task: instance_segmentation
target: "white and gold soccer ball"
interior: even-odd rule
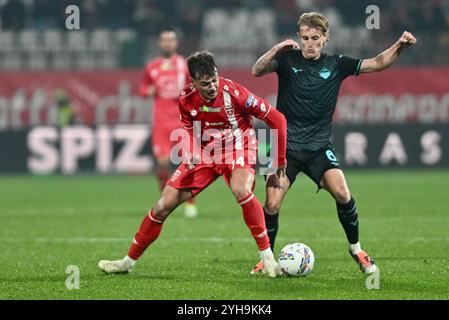
[[[279,265],[283,273],[292,276],[306,276],[310,274],[313,270],[315,259],[313,251],[306,245],[302,243],[292,243],[283,247],[279,255]]]

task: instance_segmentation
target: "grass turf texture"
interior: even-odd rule
[[[130,275],[105,275],[96,267],[99,259],[114,259],[123,257],[142,218],[158,197],[157,184],[153,177],[102,176],[46,177],[14,176],[0,177],[0,250],[1,254],[0,299],[449,299],[449,218],[447,214],[449,171],[365,172],[349,171],[346,176],[359,208],[362,243],[381,268],[380,290],[366,290],[364,277],[348,254],[346,239],[338,221],[334,202],[325,191],[315,194],[316,186],[302,174],[285,199],[282,210],[276,251],[289,242],[304,242],[312,248],[316,257],[314,273],[305,278],[270,278],[249,275],[251,268],[258,259],[257,249],[243,221],[240,209],[221,178],[198,197],[200,216],[196,219],[183,218],[182,207],[175,211],[165,224],[161,236],[145,254]],[[79,266],[81,277],[80,290],[67,290],[65,286],[67,265]],[[259,176],[256,191],[259,199],[264,200],[264,182]]]

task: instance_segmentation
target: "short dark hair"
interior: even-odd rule
[[[188,68],[190,76],[195,80],[203,78],[206,76],[210,76],[211,77],[215,75],[217,71],[217,67],[215,63],[213,54],[205,49],[204,51],[196,52],[190,55],[187,59]]]

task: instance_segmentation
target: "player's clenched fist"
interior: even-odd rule
[[[417,42],[417,40],[413,34],[407,31],[405,31],[400,38],[399,41],[400,42],[402,46],[407,47],[410,45],[416,44]]]

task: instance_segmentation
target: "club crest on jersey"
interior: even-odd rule
[[[325,67],[323,67],[320,71],[320,77],[324,79],[328,79],[330,77],[331,73],[331,71]]]
[[[194,117],[198,114],[197,110],[192,110],[191,112],[191,116]]]

